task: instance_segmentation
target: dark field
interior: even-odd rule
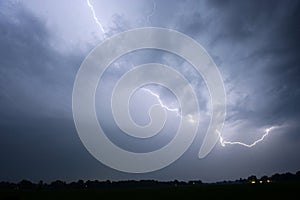
[[[185,199],[189,199],[193,198],[200,199],[216,199],[214,198],[226,199],[299,199],[300,189],[300,183],[273,183],[269,184],[207,184],[196,186],[187,186],[159,188],[140,188],[118,189],[18,189],[0,189],[0,199],[75,199],[105,199],[109,198],[152,199],[172,198]]]

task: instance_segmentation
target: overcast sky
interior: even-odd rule
[[[92,12],[85,0],[63,1],[58,0],[50,1],[29,0],[25,1],[0,1],[0,180],[17,181],[24,179],[50,181],[59,179],[68,181],[82,179],[116,180],[131,179],[187,180],[198,179],[209,182],[227,179],[236,179],[254,174],[259,176],[288,171],[293,172],[300,170],[300,136],[299,132],[300,110],[300,65],[300,7],[299,2],[286,0],[276,1],[224,1],[220,0],[194,1],[189,0],[175,1],[127,0],[91,0],[96,14],[106,33],[103,33],[93,18]],[[276,127],[260,142],[251,148],[240,145],[227,145],[223,147],[219,142],[210,154],[203,159],[198,159],[198,152],[209,123],[211,107],[208,92],[202,77],[194,73],[192,67],[177,56],[157,50],[143,50],[131,53],[117,60],[105,73],[96,93],[97,111],[99,121],[109,133],[108,137],[119,146],[130,151],[142,152],[154,150],[161,147],[173,138],[179,119],[174,112],[168,112],[168,118],[165,129],[157,137],[151,138],[147,141],[130,138],[120,132],[113,120],[109,102],[113,87],[122,74],[137,65],[152,62],[157,62],[173,67],[185,76],[196,90],[199,101],[201,123],[196,139],[186,153],[178,160],[166,168],[146,174],[132,174],[116,171],[100,163],[87,151],[81,142],[76,131],[72,116],[72,91],[76,73],[84,59],[93,48],[106,38],[126,30],[149,26],[170,28],[181,32],[193,38],[205,48],[217,65],[223,78],[227,99],[227,115],[222,136],[227,141],[239,141],[248,145],[262,137],[268,127]],[[149,120],[146,110],[159,101],[153,95],[141,90],[134,94],[130,106],[132,117],[138,124],[145,125]],[[161,95],[162,102],[173,108],[178,107],[178,103],[172,93],[166,89],[156,86],[148,86]]]

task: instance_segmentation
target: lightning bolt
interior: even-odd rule
[[[265,129],[264,134],[258,139],[253,142],[254,143],[248,144],[238,141],[227,141],[224,139],[219,131],[217,131],[219,135],[219,141],[224,148],[227,145],[239,145],[250,148],[254,147],[256,145],[261,142],[270,134],[272,130],[279,128],[279,126],[272,126],[272,127]],[[180,116],[179,109],[177,108],[171,108],[164,104],[159,95],[151,90],[146,88],[141,88],[145,91],[149,93],[155,97],[159,103],[161,107],[167,109],[168,111],[175,112]]]
[[[224,147],[227,145],[239,145],[250,148],[254,147],[257,144],[261,142],[265,139],[273,129],[278,128],[278,127],[273,126],[271,127],[266,129],[262,137],[256,140],[252,143],[251,144],[247,144],[242,142],[236,141],[228,141],[224,140],[224,139],[219,131],[217,130],[220,139],[219,140],[222,146]],[[164,108],[169,111],[178,113],[176,114],[180,116],[181,116],[178,108],[171,108],[164,104],[159,95],[151,90],[146,88],[141,88],[145,91],[149,93],[155,97],[159,103],[162,108]],[[97,17],[93,6],[90,2],[91,1],[87,0],[87,4],[91,10],[92,12],[93,18],[95,22],[99,27],[102,33],[105,34],[105,31],[102,25]],[[147,21],[150,25],[150,18],[154,15],[156,8],[156,2],[153,0],[153,5],[151,13],[147,16]]]
[[[250,148],[254,146],[260,142],[262,142],[265,138],[266,137],[270,134],[270,132],[276,128],[279,128],[275,126],[273,126],[271,127],[266,129],[264,133],[261,138],[260,138],[256,140],[252,143],[251,144],[247,144],[242,142],[236,141],[233,142],[229,141],[225,141],[223,137],[222,137],[220,132],[218,131],[217,131],[219,135],[220,139],[220,142],[223,147],[225,147],[227,145],[239,145]]]
[[[141,89],[149,93],[155,97],[159,103],[162,108],[164,108],[169,111],[173,112],[177,112],[178,115],[179,113],[179,109],[177,108],[171,108],[167,106],[167,105],[162,102],[164,101],[162,101],[160,96],[152,91],[152,90],[145,88],[143,88]]]
[[[87,4],[91,10],[92,12],[93,18],[95,22],[98,26],[103,34],[105,34],[104,28],[103,27],[96,15],[93,5],[91,4],[89,0],[87,0]]]
[[[153,1],[153,6],[151,11],[152,12],[148,14],[147,17],[147,23],[150,25],[151,24],[150,19],[154,14],[156,9],[156,2],[153,0],[152,3]]]

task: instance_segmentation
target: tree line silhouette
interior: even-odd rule
[[[68,183],[64,181],[58,180],[54,181],[50,183],[45,183],[42,181],[37,182],[39,183],[34,183],[28,180],[22,180],[21,182],[15,183],[4,181],[0,182],[0,189],[12,189],[16,190],[31,189],[35,189],[39,190],[44,189],[103,189],[115,189],[138,188],[153,188],[176,187],[189,187],[203,185],[208,183],[204,183],[200,180],[188,181],[189,182],[175,180],[173,181],[142,180],[138,181],[134,180],[118,181],[110,181],[86,180],[88,181],[79,180],[76,182],[72,182]],[[245,179],[240,178],[240,179],[232,181],[225,181],[213,183],[209,183],[210,184],[264,184],[289,183],[293,182],[300,183],[300,171],[296,172],[298,173],[293,174],[288,172],[289,173],[280,174],[276,173],[270,177],[264,176],[258,179],[256,176],[252,175]]]

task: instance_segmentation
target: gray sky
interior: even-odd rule
[[[0,1],[0,4],[0,180],[18,181],[24,179],[49,181],[59,179],[68,181],[80,179],[98,179],[102,180],[137,179],[181,180],[200,179],[204,181],[214,181],[244,177],[254,174],[259,176],[288,171],[294,172],[300,170],[300,138],[299,131],[300,74],[299,59],[300,47],[299,38],[300,6],[297,1],[219,1],[215,0],[199,1],[168,1],[112,0],[102,1],[91,0],[98,18],[105,31],[104,35],[93,18],[92,13],[85,0],[65,1],[40,1],[36,0],[20,1]],[[157,137],[144,141],[127,137],[117,128],[108,105],[112,89],[121,75],[134,66],[151,62],[162,63],[173,67],[185,76],[197,90],[197,95],[199,100],[201,124],[198,134],[193,144],[181,158],[169,166],[161,170],[144,174],[130,174],[116,171],[105,166],[90,155],[81,142],[76,131],[72,116],[72,90],[77,70],[89,51],[105,38],[129,29],[149,26],[171,28],[192,37],[204,47],[216,63],[224,80],[227,98],[227,116],[222,136],[227,141],[239,141],[249,145],[262,137],[266,128],[279,127],[270,131],[263,141],[250,148],[240,145],[223,145],[219,142],[206,158],[199,160],[197,155],[209,123],[211,107],[209,100],[209,94],[202,78],[194,72],[191,66],[177,56],[157,50],[144,50],[131,53],[117,60],[106,72],[98,88],[96,98],[99,121],[111,135],[107,135],[113,142],[126,149],[139,152],[150,151],[161,147],[173,138],[177,120],[176,113],[168,112],[169,117],[165,128]],[[154,96],[144,91],[138,91],[132,98],[130,109],[133,119],[140,124],[146,124],[149,120],[146,110],[158,101]],[[178,104],[173,94],[161,87],[148,86],[160,95],[162,101],[171,107],[177,108]]]

